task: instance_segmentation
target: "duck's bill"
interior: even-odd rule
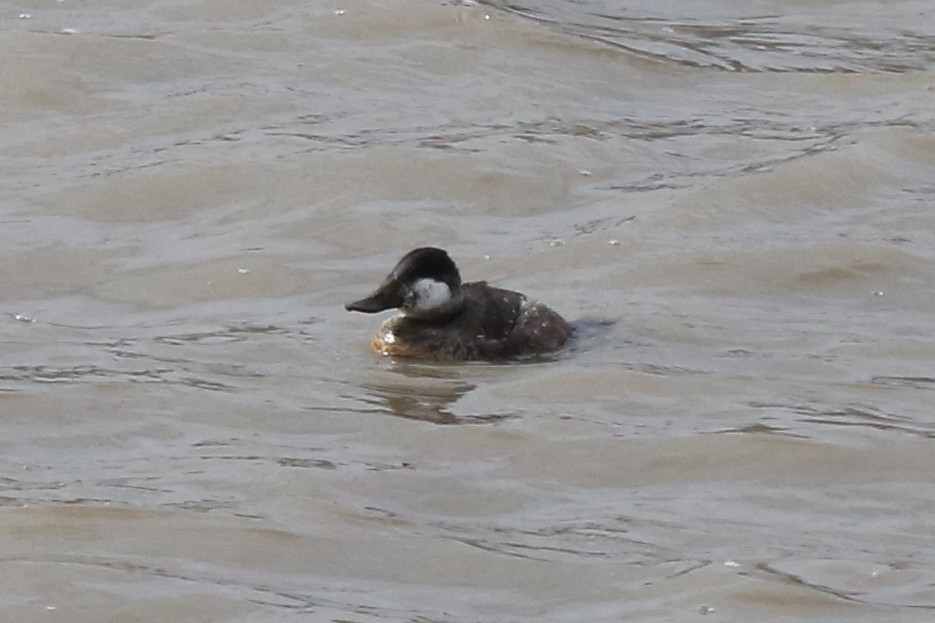
[[[368,297],[345,305],[346,310],[367,313],[375,313],[386,310],[400,307],[403,303],[403,298],[399,294],[394,284],[391,286],[383,286]]]

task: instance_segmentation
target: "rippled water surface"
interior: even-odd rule
[[[0,3],[0,578],[0,617],[5,621],[346,621],[361,622],[590,621],[931,621],[935,610],[935,11],[930,2],[608,2],[604,0],[524,2],[169,0]],[[445,365],[385,359],[366,351],[380,318],[347,314],[342,304],[369,292],[404,251],[427,243],[447,247],[468,280],[483,279],[534,295],[576,322],[578,339],[554,359],[513,365]]]

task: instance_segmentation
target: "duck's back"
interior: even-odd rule
[[[374,350],[389,355],[442,360],[499,360],[553,351],[561,346],[571,334],[572,329],[559,315],[547,307],[516,292],[488,286],[485,282],[475,282],[462,285],[464,304],[460,312],[454,316],[435,321],[423,320],[400,314],[387,320],[371,342]]]

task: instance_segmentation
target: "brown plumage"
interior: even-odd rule
[[[573,332],[571,326],[554,311],[520,293],[489,286],[484,282],[461,283],[457,267],[444,250],[429,247],[416,249],[404,256],[372,296],[346,305],[347,310],[371,313],[391,308],[400,308],[400,312],[386,321],[370,342],[375,351],[386,355],[448,361],[487,360],[491,361],[518,358],[555,351],[565,343]]]

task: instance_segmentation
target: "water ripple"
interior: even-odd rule
[[[877,14],[861,15],[859,10],[849,16],[850,24],[837,12],[825,14],[820,10],[793,16],[735,12],[716,15],[722,5],[701,3],[690,6],[668,7],[666,3],[647,5],[628,3],[617,10],[598,0],[584,0],[577,2],[544,2],[531,6],[510,1],[491,0],[484,3],[521,17],[550,25],[558,30],[609,46],[641,58],[688,67],[705,67],[734,72],[899,73],[925,69],[935,51],[935,34],[930,31],[906,31],[899,22],[890,27]],[[931,13],[931,8],[919,4],[921,14]]]

